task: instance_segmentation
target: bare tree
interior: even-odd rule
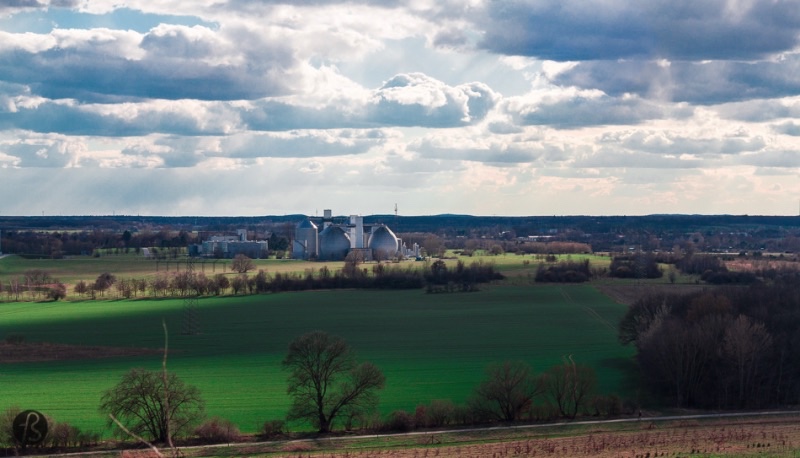
[[[593,369],[587,366],[576,364],[571,357],[562,364],[554,366],[544,374],[544,387],[546,393],[557,405],[560,415],[571,418],[575,418],[577,414],[591,398],[596,385],[596,375]]]
[[[487,367],[485,378],[476,389],[477,403],[476,407],[500,421],[512,422],[520,419],[523,413],[529,410],[535,397],[543,391],[541,381],[534,373],[530,365],[521,361],[506,361],[500,364],[493,364]]]
[[[738,400],[743,407],[754,387],[760,361],[765,360],[764,356],[772,345],[772,337],[762,323],[754,322],[744,315],[740,315],[725,331],[722,346],[723,352],[732,363],[737,373]]]
[[[186,384],[174,374],[163,375],[159,372],[136,368],[126,373],[118,384],[104,393],[101,399],[100,411],[119,420],[127,428],[128,432],[162,443],[169,443],[172,438],[190,431],[192,426],[204,416],[204,403],[197,388]],[[115,423],[109,420],[109,426]]]
[[[247,285],[247,276],[244,274],[242,274],[237,276],[230,282],[230,286],[232,290],[234,295],[238,295],[240,291],[242,292],[246,289]]]
[[[342,414],[353,415],[374,408],[377,404],[377,390],[382,389],[385,383],[385,377],[379,369],[369,362],[357,363],[354,353],[351,348],[342,338],[330,335],[319,330],[302,335],[291,342],[286,356],[282,363],[284,368],[290,372],[287,392],[293,399],[287,418],[291,420],[308,420],[322,433],[329,432],[335,420]]]
[[[87,283],[83,280],[79,280],[75,285],[73,289],[75,293],[76,293],[82,296],[86,294],[88,291],[88,287]]]
[[[241,274],[247,273],[250,270],[254,269],[255,265],[251,258],[243,254],[237,254],[234,258],[231,264],[231,269]]]
[[[346,256],[344,264],[342,269],[342,273],[347,277],[352,278],[360,278],[364,276],[363,272],[359,266],[364,262],[364,256],[362,252],[354,250],[349,252]]]
[[[444,240],[440,237],[434,234],[428,234],[424,240],[421,244],[427,255],[436,257],[440,257],[444,255],[446,250]]]
[[[113,285],[116,281],[116,277],[112,274],[105,272],[98,276],[94,283],[94,290],[100,292],[102,296],[105,291]]]

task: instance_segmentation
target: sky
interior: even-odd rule
[[[332,213],[423,215],[448,213],[482,215],[638,215],[662,213],[792,215],[800,213],[800,9],[796,0],[351,0],[1,0],[0,5],[0,215],[84,215],[243,216]]]

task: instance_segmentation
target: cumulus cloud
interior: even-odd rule
[[[386,126],[452,127],[472,124],[483,120],[499,99],[499,95],[483,83],[473,83],[451,86],[421,73],[394,75],[379,88],[370,92],[359,91],[351,98],[341,95],[321,106],[308,106],[279,99],[267,99],[254,102],[240,114],[250,130],[282,130],[302,128],[312,129],[353,127]]]
[[[691,114],[691,109],[660,104],[635,96],[611,97],[599,91],[582,90],[584,91],[564,90],[566,91],[551,91],[535,92],[523,97],[509,99],[503,108],[521,125],[546,125],[562,128],[570,128],[594,125],[624,125],[637,124],[648,120],[675,117],[684,118]]]
[[[226,137],[221,139],[218,150],[206,154],[242,159],[268,157],[279,158],[305,158],[364,154],[372,147],[383,143],[383,137],[380,132],[372,131],[353,131],[349,130],[339,131],[309,131],[261,134],[252,133]]]
[[[278,194],[286,197],[270,211],[292,213],[357,201],[361,213],[399,203],[408,212],[605,213],[733,211],[753,213],[778,208],[769,202],[800,191],[796,139],[800,133],[800,11],[791,0],[760,1],[738,0],[624,2],[620,0],[385,0],[247,1],[128,0],[113,2],[74,0],[9,0],[0,6],[0,189],[19,198],[3,212],[27,213],[45,203],[44,211],[223,214],[264,214],[264,204],[248,196]]]
[[[42,133],[54,132],[74,135],[119,136],[145,135],[155,133],[190,135],[221,135],[235,130],[241,124],[236,110],[222,102],[204,102],[192,100],[176,101],[153,101],[137,103],[103,104],[79,104],[69,100],[54,101],[46,100],[37,100],[27,97],[20,97],[9,99],[7,104],[14,109],[2,110],[3,98],[0,94],[0,128],[11,129],[17,128]]]
[[[404,126],[450,127],[468,124],[474,120],[483,118],[499,99],[492,89],[481,83],[473,83],[450,87],[421,73],[398,74],[387,81],[373,96],[367,117],[381,122]]]
[[[559,73],[552,79],[554,84],[598,89],[610,95],[619,95],[630,93],[658,100],[711,104],[765,98],[774,98],[800,94],[800,54],[792,53],[779,60],[756,62],[730,62],[726,61],[694,62],[666,62],[657,60],[601,61],[582,62]]]
[[[695,158],[683,158],[674,155],[644,154],[605,147],[607,148],[601,148],[596,152],[590,155],[581,158],[575,161],[574,166],[580,168],[612,168],[635,169],[651,168],[654,169],[672,169],[699,168],[707,164],[706,162]]]
[[[714,109],[722,118],[726,119],[744,121],[755,123],[776,120],[784,118],[796,118],[800,117],[800,99],[794,98],[782,98],[780,99],[762,99],[743,102],[738,102],[722,104],[715,106]]]
[[[569,159],[576,151],[576,147],[571,144],[555,141],[546,141],[539,133],[523,131],[519,134],[494,136],[480,129],[462,129],[446,134],[429,135],[409,144],[408,149],[418,154],[421,158],[454,161],[466,161],[490,164],[503,167],[521,164],[555,164]]]
[[[766,149],[752,154],[742,155],[737,161],[739,164],[756,166],[765,168],[780,169],[791,169],[795,174],[800,165],[800,156],[796,150],[770,149]]]
[[[19,167],[52,168],[61,168],[74,165],[78,159],[81,152],[85,151],[85,145],[79,141],[60,139],[24,139],[0,143],[0,152],[9,157],[14,158],[13,165]]]
[[[39,94],[50,98],[99,99],[106,97],[219,100],[253,99],[287,92],[287,75],[295,63],[285,43],[260,41],[256,57],[243,51],[238,43],[220,33],[201,26],[188,27],[171,25],[158,27],[145,34],[135,32],[105,29],[79,30],[55,30],[46,35],[13,34],[0,32],[0,71],[6,81],[30,86]]]
[[[700,132],[688,134],[683,134],[670,131],[651,131],[641,130],[610,133],[600,137],[597,142],[603,145],[615,145],[629,150],[657,154],[668,154],[674,156],[689,155],[699,157],[703,156],[728,155],[759,151],[766,146],[766,140],[762,136],[738,132],[722,133],[711,135]]]
[[[637,58],[664,58],[672,60],[758,59],[794,49],[800,42],[800,13],[793,0],[759,1],[713,0],[699,2],[688,0],[657,0],[642,2],[591,0],[516,0],[499,2],[486,2],[484,16],[476,21],[486,31],[480,46],[501,54],[529,56],[558,61],[591,60],[611,60]]]
[[[0,17],[5,14],[11,15],[21,11],[44,9],[49,7],[64,8],[74,7],[79,4],[80,0],[4,0],[0,5]]]
[[[800,136],[800,124],[792,122],[787,122],[773,126],[773,128],[776,132],[792,136]]]

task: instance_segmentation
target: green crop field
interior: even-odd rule
[[[387,384],[381,395],[381,411],[387,413],[398,408],[413,410],[416,404],[440,398],[463,402],[480,379],[484,368],[489,362],[516,359],[527,360],[541,371],[569,356],[598,370],[600,392],[627,395],[631,350],[617,344],[615,326],[625,309],[589,286],[493,286],[476,293],[426,294],[421,291],[327,291],[200,299],[199,312],[202,335],[181,336],[182,300],[160,300],[0,303],[0,334],[19,333],[32,342],[160,348],[163,344],[162,318],[171,330],[169,368],[203,392],[209,415],[218,415],[236,422],[243,431],[254,432],[267,419],[283,418],[289,401],[285,393],[286,374],[279,366],[289,341],[304,332],[319,329],[345,337],[363,359],[374,361],[386,374]],[[68,421],[86,430],[102,430],[105,421],[96,410],[102,391],[112,386],[128,368],[140,366],[158,370],[162,360],[156,355],[94,360],[0,364],[0,410],[13,405],[41,410],[59,421]]]

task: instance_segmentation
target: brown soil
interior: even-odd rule
[[[25,343],[13,344],[5,342],[0,342],[0,363],[36,362],[70,360],[80,360],[144,355],[162,353],[160,349],[86,346],[49,343]]]
[[[795,457],[800,443],[800,431],[797,417],[779,418],[754,420],[711,421],[707,422],[688,421],[655,424],[645,421],[616,430],[605,430],[601,424],[587,431],[563,436],[556,434],[540,434],[535,431],[508,432],[513,436],[507,439],[463,436],[451,439],[465,443],[442,443],[430,440],[436,436],[418,437],[416,445],[401,445],[396,448],[379,446],[369,449],[334,450],[331,446],[342,445],[321,443],[320,449],[308,443],[291,443],[284,446],[283,453],[268,454],[275,457],[362,458],[372,457],[401,458],[468,458],[501,457],[505,458],[546,457],[643,458],[647,457],[720,456],[740,457],[745,456]],[[266,450],[249,450],[251,455],[262,455]]]

